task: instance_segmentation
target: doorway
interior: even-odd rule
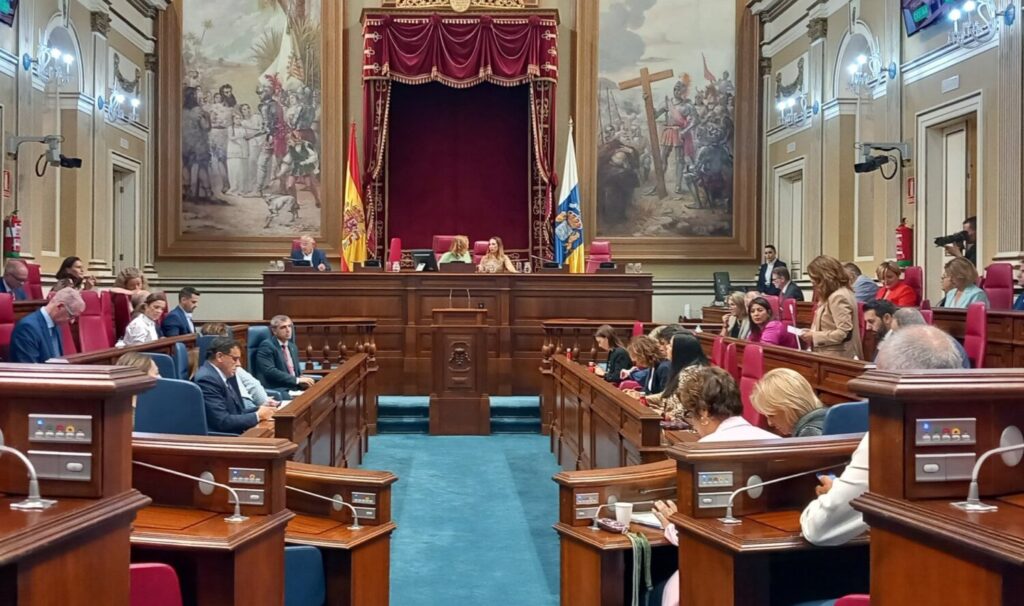
[[[139,248],[137,171],[116,163],[112,169],[112,192],[113,228],[112,232],[113,254],[112,268],[116,274],[126,267],[139,267],[138,252]]]
[[[787,263],[793,280],[799,279],[802,274],[803,243],[804,187],[804,172],[803,159],[775,168],[775,206],[774,237],[765,242],[774,240],[780,258]]]

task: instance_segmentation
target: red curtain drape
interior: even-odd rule
[[[392,83],[417,84],[436,82],[460,88],[487,82],[504,86],[528,85],[531,138],[530,248],[533,254],[550,257],[552,199],[558,182],[554,169],[555,131],[555,96],[558,70],[557,23],[553,18],[539,16],[511,17],[484,15],[415,15],[367,14],[363,24],[364,50],[363,74],[364,96],[364,118],[363,123],[368,242],[370,255],[382,256],[385,210],[384,166],[389,133]]]

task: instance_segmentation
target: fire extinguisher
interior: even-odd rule
[[[906,218],[902,218],[900,224],[896,229],[896,254],[897,264],[901,267],[909,267],[913,265],[913,229],[906,224]]]
[[[21,247],[21,228],[22,222],[15,212],[3,219],[3,258],[16,257],[20,257]]]

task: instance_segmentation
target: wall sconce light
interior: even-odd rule
[[[961,48],[973,48],[990,41],[994,36],[1001,22],[1006,27],[1010,27],[1015,23],[1017,12],[1015,4],[1011,1],[1002,12],[996,10],[993,0],[966,0],[958,7],[952,8],[948,14],[949,19],[953,22],[953,28],[948,37],[948,43]]]
[[[97,108],[105,117],[109,121],[115,121],[119,120],[128,121],[137,121],[138,114],[138,110],[141,105],[141,101],[136,97],[129,97],[118,91],[115,90],[110,92],[106,100],[102,95],[97,98],[96,103]]]
[[[58,48],[40,45],[38,56],[34,58],[26,52],[22,57],[21,65],[25,71],[30,71],[33,65],[37,66],[40,76],[46,81],[55,80],[59,86],[65,85],[70,81],[71,69],[75,59],[72,53],[62,51]]]
[[[817,101],[810,103],[805,92],[800,92],[792,96],[780,99],[775,107],[779,113],[779,122],[786,128],[801,126],[807,121],[810,116],[817,115],[820,111],[820,105]]]
[[[847,69],[850,76],[849,85],[850,90],[858,97],[864,97],[870,94],[873,84],[880,82],[884,75],[890,81],[896,78],[898,67],[894,61],[887,66],[883,66],[879,54],[875,53],[869,56],[862,54],[858,56],[854,62],[849,65]]]

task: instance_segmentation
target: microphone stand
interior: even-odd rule
[[[953,506],[967,512],[993,512],[998,510],[998,506],[985,504],[980,501],[978,478],[982,465],[990,456],[1015,451],[1024,450],[1024,443],[1014,445],[994,448],[982,454],[977,461],[973,469],[967,499],[963,501],[950,503]]]
[[[812,470],[798,473],[742,487],[732,492],[729,497],[725,516],[719,519],[720,522],[731,525],[741,524],[743,520],[733,517],[733,507],[735,497],[741,493],[752,489],[761,487],[820,472],[848,465],[850,462],[846,462],[827,466]]]
[[[230,523],[241,523],[249,518],[241,514],[240,505],[241,501],[236,490],[227,485],[216,482],[212,480],[187,474],[174,470],[138,461],[133,460],[132,464],[144,467],[172,475],[194,480],[202,484],[208,484],[225,489],[235,498],[234,514],[223,519]]]
[[[363,529],[359,522],[359,516],[354,506],[344,501],[342,495],[336,494],[332,497],[326,497],[322,495],[301,489],[286,485],[286,489],[290,490],[312,497],[330,502],[333,504],[335,510],[340,510],[343,506],[347,507],[351,510],[353,518],[353,524],[347,528],[353,531],[357,531]]]
[[[10,447],[0,444],[0,452],[8,452],[14,454],[27,467],[29,478],[28,496],[24,500],[10,505],[11,510],[31,511],[48,509],[58,502],[55,500],[41,498],[38,477],[34,466],[28,458],[20,451]]]

